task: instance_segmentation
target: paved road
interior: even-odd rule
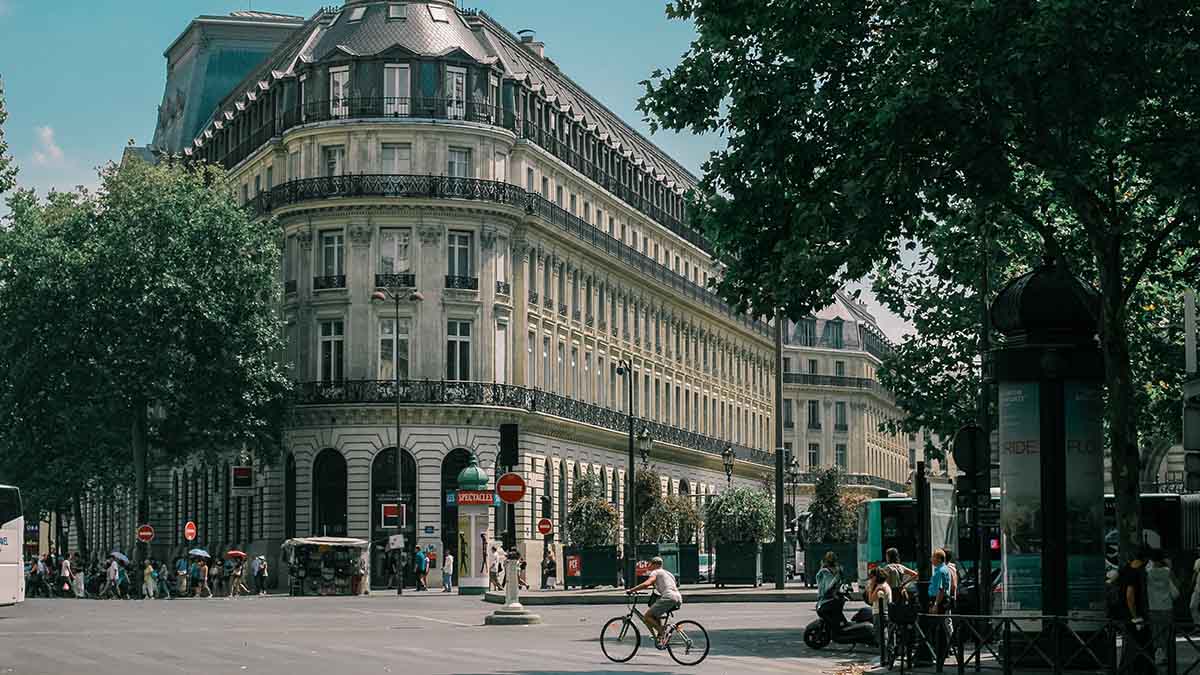
[[[645,646],[630,664],[612,664],[601,653],[597,637],[605,620],[620,610],[612,606],[536,608],[546,624],[532,627],[483,627],[483,619],[495,606],[473,598],[436,594],[411,594],[403,597],[337,598],[256,598],[166,601],[107,601],[31,600],[18,607],[0,609],[0,674],[55,675],[62,673],[112,675],[188,673],[281,675],[382,673],[540,675],[563,673],[602,675],[633,672],[718,674],[735,673],[829,673],[869,660],[870,654],[813,653],[799,639],[804,624],[812,618],[811,604],[718,604],[685,606],[684,615],[706,624],[713,644],[709,658],[697,668],[679,667],[664,653]]]

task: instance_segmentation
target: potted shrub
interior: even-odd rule
[[[715,546],[716,559],[715,584],[720,587],[730,584],[745,584],[758,585],[761,576],[760,561],[761,543],[770,537],[774,524],[774,510],[770,497],[762,491],[742,487],[730,489],[712,499],[705,509],[706,534]]]
[[[857,577],[857,509],[862,500],[861,496],[844,492],[842,486],[843,474],[837,467],[830,467],[814,471],[814,497],[808,508],[809,516],[804,537],[806,581],[811,585],[826,552],[831,551],[836,554],[849,579]]]
[[[562,576],[564,587],[610,585],[619,580],[616,545],[618,518],[617,509],[605,499],[598,477],[590,474],[581,478],[575,483],[574,492],[565,522],[565,532],[568,546],[564,550]]]

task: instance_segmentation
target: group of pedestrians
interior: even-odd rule
[[[511,559],[519,561],[518,569],[519,571],[517,580],[519,589],[529,589],[530,587],[527,581],[527,561],[515,547],[510,550],[506,551],[502,545],[493,544],[490,554],[484,564],[486,565],[489,579],[489,590],[501,591],[505,590],[507,572],[506,567],[506,561]],[[545,578],[545,567],[543,563],[543,578]]]
[[[1135,648],[1127,651],[1126,670],[1131,673],[1153,673],[1155,666],[1166,662],[1173,637],[1175,620],[1174,607],[1181,594],[1170,561],[1164,551],[1143,546],[1110,580],[1110,613],[1128,624],[1128,636]],[[1200,557],[1190,571],[1192,594],[1188,601],[1194,630],[1200,631]]]
[[[123,555],[115,551],[103,560],[95,558],[85,565],[78,553],[61,556],[53,554],[29,558],[26,563],[26,594],[31,597],[46,597],[112,599],[170,599],[180,597],[206,598],[219,596],[234,597],[245,594],[265,595],[270,577],[270,565],[264,556],[258,556],[247,562],[244,558],[232,557],[210,561],[203,557],[177,557],[172,564],[148,558],[140,567]],[[253,584],[253,592],[246,584]]]
[[[265,595],[270,575],[270,566],[266,558],[260,555],[248,561],[242,556],[228,556],[223,559],[219,557],[211,561],[201,556],[183,557],[176,558],[173,575],[169,574],[164,567],[159,578],[174,578],[174,593],[165,597],[193,597],[202,598],[223,597],[234,598],[244,595]],[[247,584],[253,584],[253,591]]]

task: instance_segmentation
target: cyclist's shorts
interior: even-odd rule
[[[665,617],[667,613],[677,610],[681,607],[681,603],[670,599],[660,597],[649,608],[648,613],[652,616],[659,618]]]

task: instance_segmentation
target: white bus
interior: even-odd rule
[[[22,503],[19,490],[15,487],[0,485],[0,607],[23,602],[25,598],[25,578],[23,561],[24,541],[24,523]]]

